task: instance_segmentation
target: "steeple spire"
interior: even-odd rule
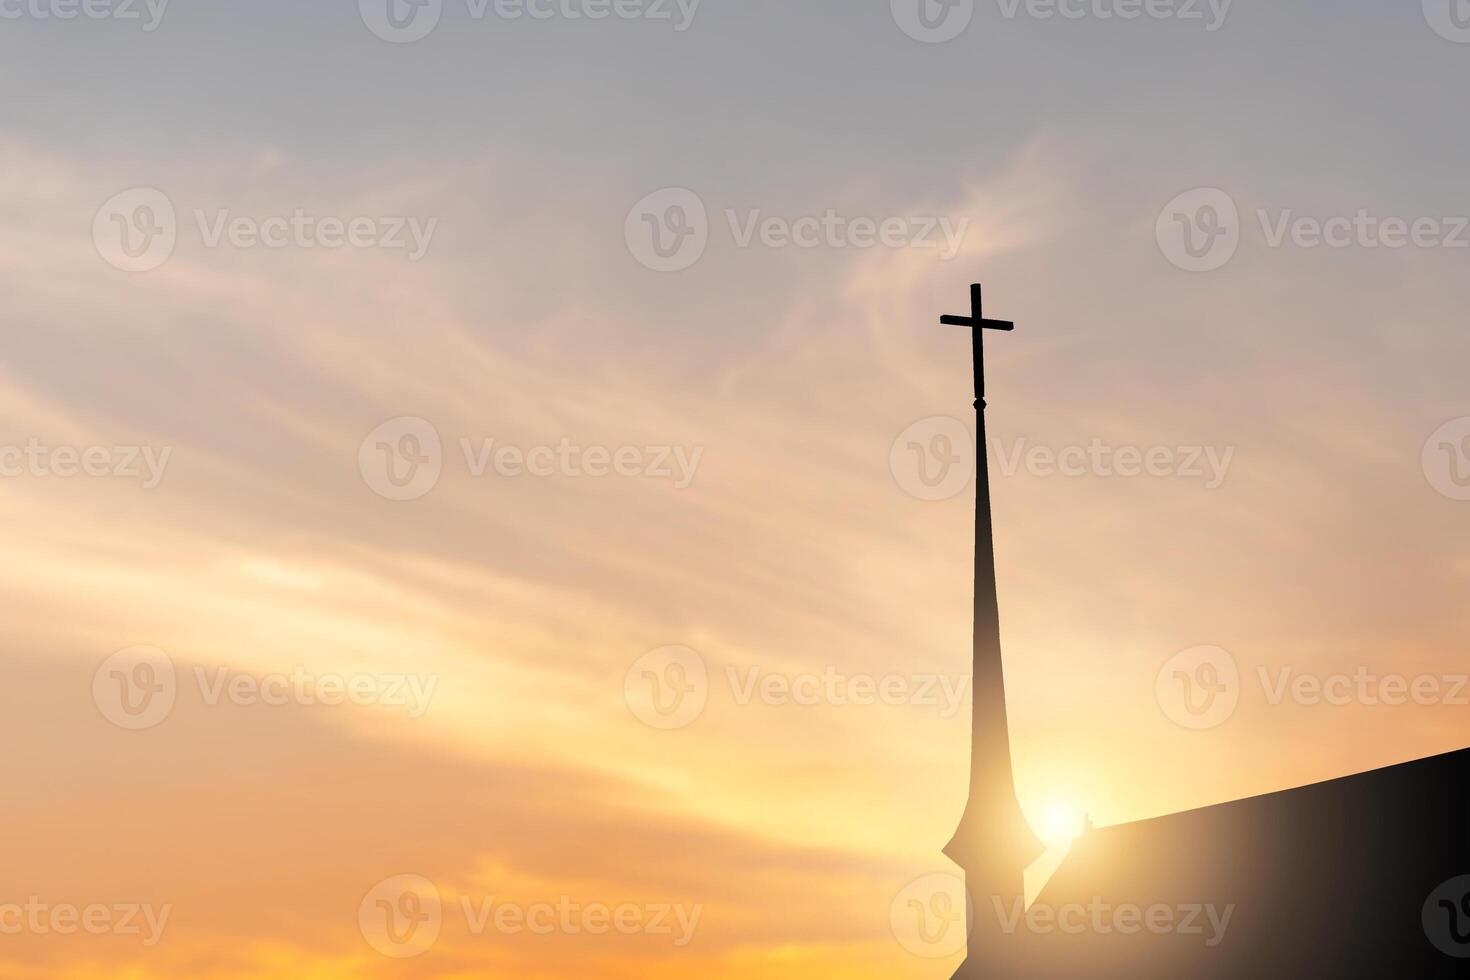
[[[979,946],[987,941],[986,917],[992,917],[992,899],[998,898],[1007,905],[1024,894],[1024,872],[1046,849],[1034,835],[1020,807],[1014,784],[1003,673],[987,453],[983,331],[988,330],[1013,331],[1013,322],[987,319],[983,315],[981,285],[971,286],[971,316],[943,316],[940,323],[972,327],[977,444],[974,579],[973,685],[972,753],[970,795],[960,826],[944,853],[965,869],[967,888],[975,904],[976,928],[971,941],[971,963],[987,959]]]

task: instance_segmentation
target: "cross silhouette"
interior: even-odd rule
[[[979,283],[971,285],[971,299],[972,311],[970,316],[944,315],[939,322],[945,325],[967,326],[973,328],[973,361],[977,410],[982,410],[986,407],[982,332],[986,329],[1009,331],[1015,330],[1014,322],[983,318],[982,287]]]

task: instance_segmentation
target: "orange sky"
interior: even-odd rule
[[[1362,270],[1365,257],[1243,255],[1218,276],[1189,277],[1153,249],[1155,211],[1119,212],[1117,255],[1100,256],[1075,234],[1094,179],[1087,145],[1050,136],[970,179],[963,193],[910,202],[909,210],[971,219],[962,254],[948,263],[923,250],[777,255],[755,298],[720,279],[718,254],[683,279],[589,258],[622,236],[622,206],[579,214],[579,199],[519,213],[494,188],[515,186],[527,166],[490,154],[422,169],[386,160],[371,178],[344,182],[280,153],[202,155],[170,162],[155,178],[178,202],[228,200],[262,211],[303,200],[330,212],[443,215],[442,258],[209,250],[187,241],[162,269],[129,276],[101,262],[87,233],[95,208],[138,172],[7,137],[4,257],[13,360],[0,368],[1,443],[171,448],[162,482],[29,475],[0,481],[7,763],[0,903],[170,908],[160,941],[27,930],[0,938],[0,976],[22,978],[547,978],[948,977],[958,957],[916,955],[895,937],[891,916],[910,882],[952,869],[940,854],[964,803],[968,704],[941,695],[968,689],[971,491],[929,503],[907,494],[889,470],[894,439],[917,419],[969,416],[968,338],[935,318],[963,310],[969,280],[985,278],[991,315],[1016,318],[1019,331],[990,341],[992,434],[1005,446],[1198,446],[1233,451],[1226,478],[994,475],[1001,600],[1019,791],[1038,828],[1053,808],[1112,824],[1389,764],[1464,745],[1465,706],[1271,703],[1259,671],[1452,677],[1464,672],[1465,505],[1433,491],[1420,452],[1435,427],[1467,411],[1456,375],[1415,368],[1464,358],[1465,341],[1450,330],[1455,268],[1441,257]],[[460,453],[460,438],[532,445],[670,446],[703,453],[689,487],[654,477],[477,476]],[[358,463],[365,436],[404,415],[430,420],[445,443],[442,477],[421,499],[392,502],[373,492]],[[203,678],[265,679],[293,674],[432,683],[426,705],[210,702]],[[1204,731],[1175,724],[1156,696],[1158,674],[1177,653],[1207,644],[1228,650],[1243,677],[1234,714]],[[178,689],[172,711],[151,728],[120,728],[93,696],[99,666],[140,644],[167,653]],[[438,941],[415,958],[380,956],[360,912],[372,889],[403,874],[430,881],[442,904]],[[479,929],[466,913],[489,902],[523,910],[564,904],[698,916],[689,934]],[[695,651],[707,672],[703,711],[680,728],[645,725],[629,668],[671,645]],[[742,696],[742,684],[831,676],[941,691],[939,704]],[[536,290],[499,271],[524,251],[570,272]]]

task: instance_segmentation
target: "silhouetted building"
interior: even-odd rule
[[[973,326],[978,441],[975,568],[974,707],[970,797],[959,830],[945,852],[964,869],[974,920],[969,955],[956,980],[1047,978],[1129,980],[1315,980],[1470,977],[1470,749],[1297,789],[1125,825],[1087,829],[1029,910],[1021,900],[1023,871],[1043,852],[1019,808],[1013,780],[1001,658],[984,418],[983,328],[1011,330],[1011,323],[983,320],[979,285],[972,287],[972,316],[942,318],[943,323]]]

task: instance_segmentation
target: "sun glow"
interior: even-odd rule
[[[1062,847],[1068,845],[1082,834],[1084,817],[1080,809],[1067,801],[1049,804],[1043,812],[1041,824],[1038,829],[1040,838],[1050,847]]]

